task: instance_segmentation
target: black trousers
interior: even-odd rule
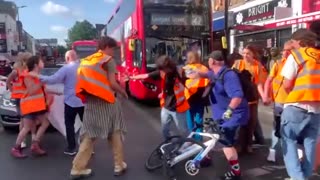
[[[66,104],[65,105],[65,121],[67,141],[68,145],[68,149],[73,150],[76,148],[75,130],[74,126],[75,124],[76,116],[79,115],[82,122],[83,118],[84,110],[84,107],[72,107]]]

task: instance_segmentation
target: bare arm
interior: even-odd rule
[[[269,97],[270,92],[271,84],[274,78],[272,77],[268,77],[265,83],[264,88],[264,97],[267,97],[265,98]]]
[[[229,104],[229,107],[232,109],[234,109],[238,107],[242,101],[242,98],[238,97],[233,97],[235,98],[232,98]]]
[[[26,87],[27,91],[27,94],[32,95],[36,94],[38,90],[42,88],[42,84],[41,83],[37,84],[34,83],[33,79],[29,77],[25,77],[24,79],[24,83]]]
[[[17,72],[16,70],[13,70],[9,75],[7,80],[6,83],[7,88],[11,91],[12,91],[12,81],[16,78],[17,78],[18,73]]]
[[[128,96],[124,89],[117,83],[115,73],[111,72],[108,71],[108,77],[110,84],[111,88],[115,91],[121,94],[125,97],[128,98]]]
[[[264,94],[263,84],[259,83],[257,86],[258,91],[259,95],[263,98],[266,96],[264,96],[265,92]]]
[[[139,80],[147,79],[149,76],[149,74],[140,74],[138,75],[130,76],[130,79]]]
[[[283,87],[287,93],[290,93],[292,90],[294,86],[294,80],[289,80],[285,78],[283,83]]]

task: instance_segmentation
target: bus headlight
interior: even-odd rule
[[[14,107],[17,105],[15,103],[11,102],[11,100],[6,99],[2,99],[2,105],[6,107]]]

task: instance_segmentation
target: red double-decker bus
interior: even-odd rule
[[[122,0],[116,8],[114,13],[109,19],[106,26],[106,31],[108,36],[112,37],[118,41],[119,47],[116,51],[116,55],[115,59],[119,60],[117,68],[119,72],[118,76],[121,85],[125,87],[132,96],[142,100],[157,99],[160,89],[160,79],[154,79],[150,78],[145,80],[129,80],[123,81],[121,77],[134,74],[147,73],[155,70],[155,59],[163,54],[169,56],[179,64],[184,64],[186,52],[190,50],[195,50],[203,55],[209,53],[210,37],[210,5],[210,0],[126,0]]]
[[[72,49],[76,51],[79,58],[83,58],[88,56],[96,52],[97,50],[97,42],[94,40],[80,40],[72,43]]]

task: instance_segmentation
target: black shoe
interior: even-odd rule
[[[64,152],[64,154],[71,156],[73,156],[77,154],[77,151],[75,149],[71,149],[73,150],[67,148]]]
[[[241,180],[241,174],[240,176],[238,175],[239,176],[236,175],[231,171],[228,172],[223,175],[225,176],[220,177],[220,180]]]

